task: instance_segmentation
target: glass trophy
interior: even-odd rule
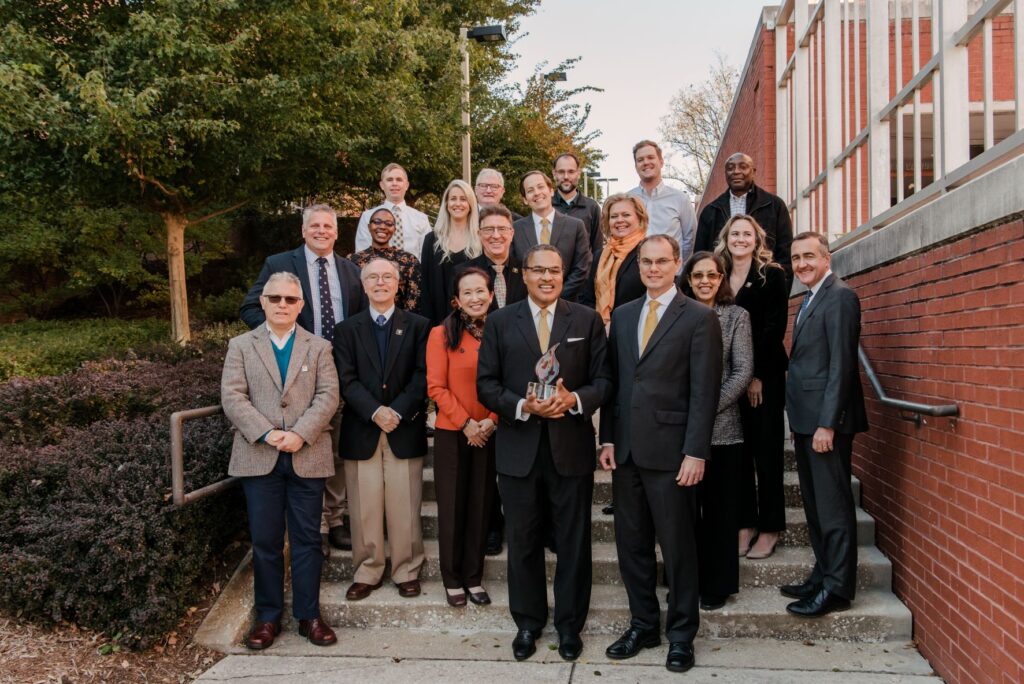
[[[560,344],[556,343],[544,353],[535,365],[535,372],[539,382],[528,382],[527,394],[533,393],[540,402],[556,395],[556,387],[555,383],[560,370],[560,366],[554,352]]]

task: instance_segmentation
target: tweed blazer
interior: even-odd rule
[[[718,406],[712,436],[712,445],[724,445],[742,443],[744,438],[738,402],[746,391],[753,376],[754,360],[749,313],[741,307],[734,305],[714,306],[719,318],[722,332],[723,372]]]
[[[230,340],[222,374],[221,403],[235,433],[229,467],[229,476],[261,476],[270,473],[277,462],[277,448],[258,440],[271,429],[283,429],[298,433],[306,443],[293,457],[293,467],[298,476],[312,478],[328,477],[334,474],[330,421],[337,411],[339,400],[339,383],[330,343],[297,325],[291,356],[283,387],[267,326],[261,325],[253,330]]]

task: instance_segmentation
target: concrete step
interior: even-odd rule
[[[598,470],[595,474],[594,496],[593,500],[595,504],[608,505],[612,500],[612,475],[610,471]],[[784,489],[786,506],[795,507],[802,507],[802,502],[798,474],[794,471],[785,471],[784,476]],[[433,467],[424,468],[423,477],[423,501],[436,501],[435,477]],[[850,480],[855,502],[860,503],[861,483],[855,476]]]
[[[805,515],[802,507],[786,507],[786,520],[787,528],[781,538],[781,546],[808,546],[809,538]],[[592,542],[614,542],[614,527],[613,516],[601,513],[603,504],[595,504],[592,510]],[[858,542],[859,546],[874,545],[875,527],[874,520],[858,506],[856,510]],[[421,510],[424,539],[437,539],[437,504],[433,501],[423,501]]]
[[[786,547],[780,546],[772,557],[762,560],[740,559],[740,587],[773,587],[804,580],[813,564],[813,555],[809,547]],[[876,547],[866,546],[858,548],[858,588],[863,589],[873,588],[886,589],[891,588],[892,564]],[[621,585],[622,581],[614,543],[605,542],[592,545],[593,584]],[[324,567],[324,580],[349,584],[353,575],[351,552],[335,551]],[[485,558],[484,578],[487,586],[505,582],[507,577],[507,546],[500,555]],[[421,571],[421,579],[427,581],[439,581],[441,577],[439,565],[438,544],[436,540],[425,540],[426,561]],[[547,579],[553,581],[556,556],[546,551]],[[659,552],[659,574],[662,565]]]
[[[860,592],[851,610],[812,620],[797,618],[786,613],[785,607],[790,600],[784,597],[774,587],[744,589],[719,611],[701,611],[701,635],[710,638],[754,637],[789,640],[822,639],[871,642],[910,638],[912,622],[909,610],[889,591],[872,589]],[[493,602],[490,606],[469,605],[456,609],[447,605],[444,588],[439,581],[423,582],[423,594],[410,599],[400,597],[390,582],[363,601],[351,602],[344,599],[345,584],[331,582],[321,587],[321,610],[330,623],[339,627],[456,630],[489,630],[514,631],[514,624],[509,613],[507,588],[501,582],[487,587]],[[589,616],[584,632],[592,634],[618,634],[629,624],[629,613],[624,587],[610,585],[594,585]],[[659,597],[664,600],[667,589],[659,588]],[[549,585],[549,605],[553,602]]]

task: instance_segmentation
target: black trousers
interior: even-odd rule
[[[253,553],[254,587],[256,620],[260,622],[276,622],[282,618],[284,601],[284,563],[283,552],[286,518],[290,547],[293,603],[292,610],[294,619],[312,619],[320,616],[319,601],[322,555],[320,524],[326,478],[304,478],[295,474],[292,463],[292,454],[280,452],[274,468],[268,475],[240,478],[246,499]]]
[[[434,441],[434,468],[436,495],[438,507],[438,531],[440,566],[444,587],[454,589],[481,586],[484,566],[484,551],[490,507],[495,488],[495,463],[494,440],[489,440],[484,448],[471,447],[462,431],[436,429]]]
[[[739,401],[744,437],[744,445],[741,474],[740,528],[755,528],[763,532],[781,532],[785,530],[785,504],[783,480],[785,427],[784,422],[785,398],[785,374],[761,379],[763,387],[763,403],[755,409],[750,406],[745,395]]]
[[[660,604],[656,593],[657,579],[656,541],[660,545],[665,567],[665,578],[669,588],[666,622],[666,636],[670,642],[692,642],[699,628],[698,560],[695,530],[697,493],[695,487],[681,487],[675,481],[678,471],[651,470],[639,467],[630,458],[613,472],[613,498],[615,509],[615,537],[620,570],[626,590],[631,614],[631,625],[644,630],[657,630],[660,626]]]
[[[556,472],[545,425],[534,465],[527,477],[515,477],[499,474],[498,485],[504,504],[508,550],[508,581],[510,610],[518,629],[537,631],[546,626],[548,614],[544,543],[548,524],[552,525],[558,551],[554,583],[554,625],[559,634],[577,634],[582,631],[589,611],[592,579],[591,516],[594,477],[592,473],[581,476],[562,476]],[[545,515],[545,502],[552,512],[550,523]]]
[[[495,486],[494,495],[492,499],[488,521],[488,533],[493,532],[503,532],[505,525],[505,521],[502,509],[502,502],[500,493],[497,487],[497,479],[495,476]]]
[[[739,559],[736,548],[736,540],[739,528],[739,496],[740,488],[739,475],[744,445],[739,443],[730,445],[712,445],[711,458],[706,464],[704,477],[697,487],[697,540],[700,595],[707,597],[721,598],[739,592]]]
[[[815,565],[810,579],[843,598],[853,600],[855,596],[857,567],[857,534],[855,508],[851,485],[851,465],[853,434],[834,434],[833,451],[825,453],[814,453],[812,446],[812,435],[795,434],[795,452],[804,508],[808,524],[811,545],[815,556]]]

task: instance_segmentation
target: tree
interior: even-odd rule
[[[42,0],[35,3],[5,2],[0,83],[8,87],[0,98],[0,143],[11,143],[2,161],[15,163],[1,180],[0,199],[31,215],[35,193],[58,192],[63,201],[90,208],[131,208],[158,217],[165,237],[173,337],[183,344],[190,339],[186,285],[186,239],[200,226],[251,202],[283,202],[366,181],[387,158],[415,159],[425,182],[450,166],[438,138],[457,140],[457,25],[491,16],[510,21],[531,11],[537,0],[482,0],[443,4],[415,0],[332,2],[326,0],[271,4],[258,0],[209,3],[204,0],[77,1]],[[507,55],[481,56],[481,73],[494,79]]]
[[[722,139],[738,81],[738,72],[720,53],[716,53],[716,61],[711,65],[707,79],[698,84],[691,84],[681,89],[671,100],[669,113],[662,119],[661,132],[667,146],[683,155],[683,166],[671,167],[666,174],[684,183],[690,192],[698,196],[703,193],[719,146]]]

